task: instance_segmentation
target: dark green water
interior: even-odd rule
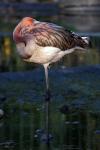
[[[43,137],[37,137],[36,132],[37,129],[42,130],[40,129],[44,129],[44,126],[43,115],[40,110],[37,109],[35,105],[30,105],[30,106],[29,110],[25,110],[25,107],[23,110],[23,106],[20,106],[20,107],[16,109],[16,113],[12,111],[12,107],[11,109],[9,105],[9,114],[7,118],[2,120],[0,123],[0,149],[4,150],[7,149],[12,150],[10,149],[17,150],[23,150],[21,149],[27,150],[31,149],[32,150],[36,150],[49,149],[56,150],[64,149],[62,150],[77,149],[81,149],[83,150],[88,149],[99,150],[100,144],[99,142],[100,138],[100,131],[98,125],[100,121],[100,115],[89,112],[84,110],[85,111],[77,111],[73,113],[68,113],[64,115],[59,112],[55,110],[58,106],[53,106],[51,113],[51,126],[50,133],[52,134],[53,138],[50,145],[50,148],[47,148]]]
[[[49,71],[51,91],[52,93],[52,97],[50,105],[50,116],[49,127],[50,125],[49,132],[53,137],[50,143],[50,147],[48,148],[45,142],[45,116],[46,118],[45,110],[44,95],[45,89],[43,69],[34,69],[34,71],[14,73],[6,73],[0,74],[1,83],[0,90],[0,94],[2,97],[5,96],[5,100],[2,102],[1,100],[1,107],[4,111],[5,114],[3,118],[0,119],[0,149],[5,150],[5,149],[14,150],[45,150],[49,149],[53,150],[71,150],[75,149],[86,150],[90,149],[91,150],[99,150],[100,144],[100,98],[100,67],[98,66],[96,67],[95,65],[83,68],[76,68],[65,70],[67,69],[52,69]]]

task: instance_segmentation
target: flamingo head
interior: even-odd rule
[[[23,18],[15,28],[13,34],[13,41],[14,39],[15,43],[18,43],[23,42],[23,35],[21,34],[21,30],[26,27],[29,26],[30,26],[34,23],[34,19],[30,17],[27,17]]]

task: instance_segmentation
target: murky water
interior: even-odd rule
[[[100,144],[99,142],[100,138],[100,131],[98,125],[100,120],[100,116],[97,114],[83,110],[79,110],[75,112],[66,112],[65,114],[58,111],[57,110],[58,107],[56,105],[52,107],[51,116],[50,133],[52,136],[49,149],[56,150],[56,149],[60,150],[61,149],[65,150],[80,149],[84,150],[87,149],[95,150],[99,150]],[[31,149],[32,150],[36,149],[37,150],[47,149],[46,146],[46,140],[44,136],[44,128],[45,124],[44,119],[44,115],[42,111],[37,107],[33,105],[30,105],[30,108],[23,108],[26,106],[20,106],[16,109],[15,110],[10,107],[12,106],[9,106],[9,114],[7,114],[6,118],[1,120],[0,123],[0,149],[5,150],[3,149],[7,149],[12,150],[10,149],[19,150],[23,150],[21,149],[27,150]]]
[[[65,150],[80,149],[84,149],[99,150],[100,144],[99,142],[100,138],[100,131],[98,125],[100,120],[100,116],[98,114],[94,114],[87,112],[89,111],[82,110],[74,112],[66,112],[66,114],[60,113],[61,112],[54,110],[57,109],[57,105],[52,109],[51,116],[50,133],[52,136],[49,149],[56,150],[56,149],[60,150],[61,149]],[[9,107],[9,112],[8,117],[5,118],[0,121],[0,149],[5,150],[3,149],[7,149],[12,150],[10,149],[19,150],[23,150],[21,149],[27,150],[31,149],[32,150],[36,149],[37,150],[47,149],[46,146],[46,140],[44,136],[44,127],[45,125],[43,119],[44,114],[37,107],[36,109],[34,105],[32,105],[28,111],[24,111],[23,106],[20,108],[15,109],[17,110],[11,110],[13,109]]]
[[[88,149],[95,150],[99,150],[100,144],[100,105],[99,101],[100,97],[100,79],[99,72],[100,74],[100,69],[92,71],[94,70],[91,67],[90,71],[72,73],[72,71],[68,73],[65,69],[58,70],[52,69],[52,72],[50,72],[50,82],[52,94],[52,97],[50,105],[50,109],[49,114],[50,114],[49,123],[50,143],[49,147],[46,143],[47,139],[46,138],[46,116],[44,96],[44,83],[43,72],[40,70],[35,70],[32,72],[27,72],[27,76],[23,73],[17,73],[3,74],[0,76],[1,82],[0,91],[0,95],[6,96],[0,98],[0,105],[3,110],[5,115],[0,118],[0,148],[3,150],[7,149],[12,150],[45,150],[49,149],[54,150],[74,150],[72,149],[83,150]]]

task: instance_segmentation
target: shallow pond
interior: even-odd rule
[[[51,68],[49,72],[52,97],[51,100],[49,114],[50,114],[49,123],[50,143],[49,147],[46,143],[46,135],[45,133],[46,129],[46,125],[45,121],[46,117],[46,110],[44,98],[45,89],[43,69],[34,69],[34,71],[12,73],[12,72],[0,74],[1,83],[0,90],[0,105],[3,110],[5,115],[0,120],[0,148],[3,150],[7,149],[12,150],[45,150],[49,149],[54,150],[68,150],[77,149],[83,150],[88,149],[95,150],[99,150],[100,144],[100,98],[100,65],[94,65],[92,66],[73,68],[63,68],[55,69]]]

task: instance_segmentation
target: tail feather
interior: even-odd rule
[[[90,38],[89,37],[82,37],[82,38],[86,44],[87,43],[89,46]]]
[[[76,46],[83,47],[81,48],[85,48],[89,47],[90,43],[90,38],[88,37],[82,37],[74,33],[72,33],[74,40],[76,44]]]

